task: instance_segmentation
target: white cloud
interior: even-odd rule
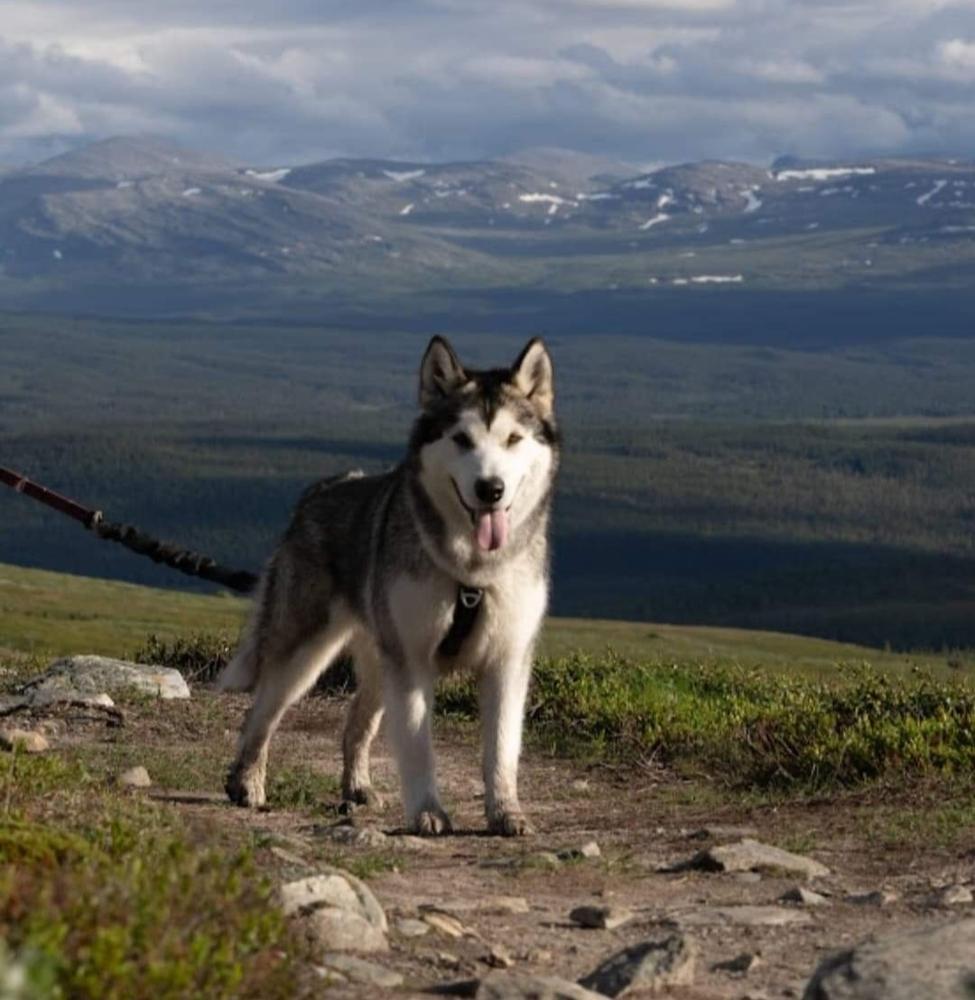
[[[257,163],[275,164],[336,154],[432,158],[505,154],[525,145],[563,145],[640,160],[738,155],[763,160],[785,150],[830,156],[925,149],[972,153],[975,139],[969,84],[975,77],[975,6],[946,0],[499,0],[420,0],[407,4],[384,0],[278,0],[273,6],[253,0],[169,0],[167,5],[131,0],[0,0],[0,161],[43,155],[58,147],[120,131],[157,131]]]

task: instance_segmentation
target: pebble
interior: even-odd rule
[[[944,887],[937,891],[932,898],[933,905],[947,907],[969,904],[975,900],[971,889],[961,884],[952,884]]]
[[[401,936],[409,938],[415,938],[424,936],[432,930],[431,925],[425,921],[411,918],[401,918],[395,921],[395,929]]]
[[[50,745],[48,741],[42,734],[33,731],[14,728],[2,728],[0,732],[0,748],[6,751],[18,751],[30,754],[40,753],[50,750]]]
[[[621,907],[609,906],[583,905],[572,910],[569,915],[570,920],[582,927],[589,928],[613,930],[633,920],[635,915],[631,910]]]
[[[151,787],[152,783],[151,778],[147,770],[144,766],[139,765],[128,769],[119,774],[116,782],[121,786],[133,788],[146,788]]]
[[[590,840],[583,844],[577,848],[571,848],[560,850],[557,854],[558,859],[564,861],[569,861],[585,859],[592,859],[601,857],[602,852],[598,844],[595,840]]]
[[[805,906],[819,906],[829,904],[827,897],[803,886],[795,886],[784,893],[779,899],[780,902],[793,903]]]

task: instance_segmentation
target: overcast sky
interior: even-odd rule
[[[932,152],[975,155],[975,3],[932,0],[375,0],[37,0],[0,2],[0,163],[21,163],[109,135],[149,132],[263,165],[290,164],[339,154],[426,160],[503,155],[530,146],[557,146],[620,157],[639,164],[711,157],[765,161],[780,153],[839,158],[871,153]]]

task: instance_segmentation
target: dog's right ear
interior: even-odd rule
[[[469,380],[467,375],[456,354],[447,340],[439,336],[434,336],[428,345],[421,364],[420,373],[419,399],[421,407],[426,408],[441,400],[455,391]]]

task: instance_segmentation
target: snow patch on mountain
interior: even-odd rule
[[[779,182],[793,180],[801,181],[806,180],[824,181],[855,176],[867,176],[876,174],[876,167],[832,167],[830,168],[786,169],[774,174],[775,180]]]
[[[397,183],[401,183],[420,178],[426,174],[425,169],[415,169],[417,170],[404,171],[383,170],[383,174],[388,178]]]
[[[291,168],[281,168],[267,171],[260,171],[252,169],[245,170],[246,175],[256,179],[271,183],[278,183],[288,176],[291,172]]]
[[[942,190],[947,185],[948,181],[943,179],[935,181],[932,189],[925,193],[919,196],[916,200],[917,205],[922,206],[926,204]]]
[[[671,216],[665,213],[661,212],[640,225],[640,230],[648,230],[654,226],[667,221]]]

